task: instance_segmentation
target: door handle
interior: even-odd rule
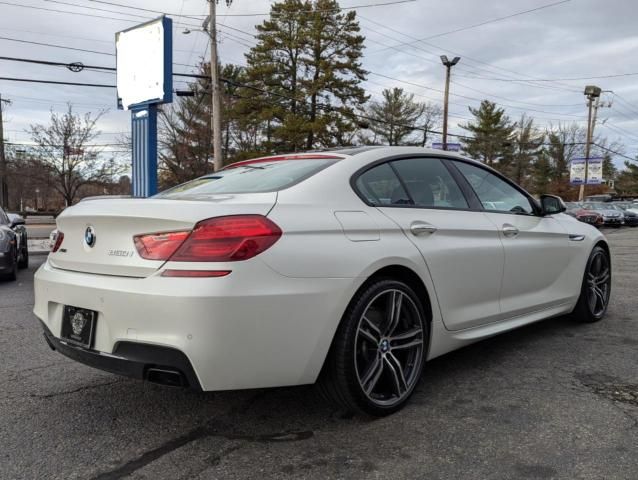
[[[436,232],[437,228],[433,225],[423,222],[413,222],[410,226],[410,230],[413,235],[418,236],[428,234],[432,234]]]
[[[519,234],[519,230],[514,226],[509,224],[504,224],[502,230],[503,235],[507,237],[514,237],[518,235]]]

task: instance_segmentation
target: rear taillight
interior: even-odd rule
[[[247,260],[261,253],[270,247],[281,237],[282,233],[278,226],[268,219],[260,215],[237,215],[209,219],[199,222],[191,232],[173,232],[134,236],[135,245],[141,257],[148,259],[157,260],[169,260],[177,262],[225,262]]]
[[[53,253],[57,252],[61,246],[64,238],[64,233],[56,229],[51,232],[49,239],[50,247],[50,251]]]
[[[280,237],[282,233],[278,226],[265,217],[258,215],[239,215],[235,216],[219,217],[200,222],[196,225],[191,234],[169,260],[179,262],[223,262],[247,260],[261,253],[273,245]]]
[[[190,234],[190,231],[179,231],[175,232],[171,232],[157,233],[135,236],[134,241],[137,251],[142,258],[153,260],[168,260],[171,256]]]

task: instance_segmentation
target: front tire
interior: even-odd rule
[[[396,412],[404,406],[419,381],[422,371],[429,339],[429,325],[421,301],[412,289],[403,282],[389,279],[380,279],[366,286],[356,294],[345,313],[334,339],[327,359],[319,379],[319,387],[327,397],[339,406],[349,411],[356,411],[375,416],[384,416]]]
[[[591,323],[599,321],[605,316],[608,307],[611,290],[611,263],[609,255],[605,249],[598,245],[592,250],[587,262],[581,289],[581,293],[577,304],[571,315],[578,321],[584,323]]]

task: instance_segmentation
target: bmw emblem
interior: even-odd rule
[[[92,248],[95,245],[96,241],[96,236],[94,228],[92,226],[88,226],[85,231],[84,240],[87,246]]]

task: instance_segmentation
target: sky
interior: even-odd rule
[[[363,65],[369,73],[365,88],[375,99],[385,87],[399,87],[414,94],[417,100],[442,104],[445,73],[439,55],[461,56],[459,64],[453,68],[450,95],[450,133],[465,133],[459,126],[471,117],[467,107],[476,107],[483,98],[498,103],[514,121],[524,113],[535,118],[537,128],[575,121],[587,125],[587,109],[583,90],[585,85],[596,84],[605,91],[595,132],[623,143],[625,155],[635,158],[638,153],[638,9],[632,0],[445,0],[409,0],[389,5],[378,5],[398,0],[341,0],[341,8],[355,6],[366,41]],[[149,10],[165,12],[174,20],[174,72],[193,72],[200,59],[208,57],[208,37],[200,28],[209,8],[206,0],[0,0],[0,56],[115,67],[114,33],[158,16]],[[30,143],[29,125],[48,122],[51,109],[62,113],[69,101],[79,113],[109,109],[97,125],[102,133],[96,141],[107,151],[122,151],[116,141],[130,130],[130,112],[117,110],[115,89],[38,84],[0,80],[0,94],[13,102],[4,109],[5,140],[14,143]],[[264,21],[272,0],[234,0],[229,8],[223,0],[218,7],[219,50],[222,63],[245,64],[244,54],[254,42],[255,25]],[[84,70],[77,74],[63,68],[0,60],[0,76],[88,83],[115,84],[115,73]],[[174,87],[184,90],[188,86],[179,80]],[[89,52],[58,48],[53,45],[85,50]],[[616,157],[616,163],[622,165],[623,157]],[[19,43],[10,38],[39,44]]]

